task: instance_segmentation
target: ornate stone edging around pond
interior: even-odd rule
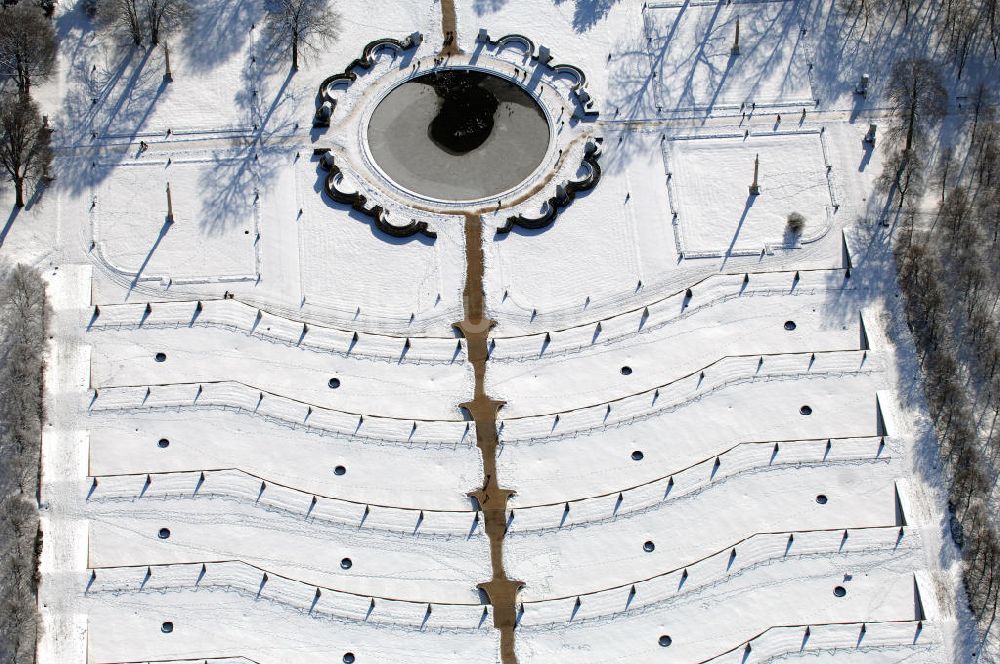
[[[437,237],[425,221],[409,220],[404,212],[399,220],[408,222],[402,225],[393,224],[396,214],[388,211],[385,200],[376,205],[363,191],[368,185],[367,178],[346,177],[352,172],[353,156],[349,154],[336,154],[325,148],[317,148],[313,153],[320,157],[320,167],[326,171],[323,188],[331,199],[371,218],[378,229],[392,237],[407,238],[419,233],[431,238]],[[541,201],[541,207],[510,216],[495,230],[498,235],[506,234],[515,226],[532,230],[541,229],[551,225],[560,212],[571,203],[579,192],[593,189],[603,175],[599,163],[602,139],[598,137],[586,142],[581,163],[586,173],[577,178],[564,175],[547,185],[555,188],[555,194]],[[581,69],[569,64],[551,64],[552,57],[548,47],[538,45],[523,35],[512,34],[493,40],[481,29],[477,41],[480,47],[486,45],[497,54],[510,44],[520,47],[530,59],[556,77],[567,77],[562,86],[563,93],[555,95],[576,108],[572,114],[586,121],[599,115],[586,89],[586,75]],[[398,54],[420,46],[423,37],[418,31],[403,40],[385,38],[372,41],[363,48],[361,56],[351,62],[343,72],[327,77],[319,86],[314,127],[329,127],[340,96],[364,75],[362,70],[373,70],[381,60],[377,54],[384,47]],[[418,199],[418,206],[428,204],[451,209],[458,205],[485,205],[489,201],[453,201],[428,199],[402,188],[380,170],[372,160],[362,135],[360,141],[363,148],[361,156],[365,165],[403,195],[402,205],[411,206],[410,198]],[[532,191],[530,198],[546,196],[539,186],[540,173],[536,172],[518,186],[518,191],[507,191],[497,199],[510,198],[521,200],[522,193]],[[517,64],[500,58],[499,62],[514,66],[514,75],[507,73],[503,67],[483,67],[461,61],[450,64],[446,69],[478,69],[516,81],[518,73]],[[557,124],[548,105],[540,102],[552,128]],[[399,71],[409,77],[414,77],[408,66]],[[366,123],[365,115],[361,123],[362,130]]]
[[[585,89],[586,79],[584,72],[580,68],[570,64],[559,64],[551,65],[552,56],[549,49],[542,45],[538,46],[537,53],[535,43],[529,38],[520,34],[509,34],[494,40],[489,35],[485,28],[481,28],[476,39],[477,43],[493,45],[497,53],[505,48],[509,42],[518,42],[523,46],[528,57],[537,61],[541,66],[547,66],[554,74],[569,73],[577,80],[572,86],[572,92],[579,104],[581,113],[584,118],[596,118],[599,114],[590,95]]]
[[[402,226],[393,225],[386,219],[387,215],[384,208],[378,204],[367,208],[367,197],[359,191],[349,192],[338,189],[337,182],[343,172],[336,162],[336,158],[329,149],[317,149],[314,153],[320,155],[320,166],[329,173],[324,180],[324,188],[328,196],[335,202],[348,205],[353,209],[371,218],[378,229],[391,236],[399,238],[405,238],[420,233],[432,239],[436,238],[436,232],[430,230],[426,222],[413,220]]]
[[[585,147],[583,159],[581,163],[589,168],[588,174],[580,180],[568,180],[562,184],[557,186],[555,195],[547,200],[544,205],[544,212],[538,217],[527,216],[523,214],[508,217],[504,225],[496,229],[497,234],[507,234],[515,225],[526,229],[533,230],[544,228],[553,222],[561,210],[566,207],[574,200],[577,193],[591,189],[596,186],[600,180],[602,173],[598,160],[601,154],[599,143],[603,141],[602,137],[588,142]]]
[[[414,32],[404,40],[400,41],[392,38],[381,38],[368,43],[363,49],[361,57],[357,58],[350,62],[343,72],[329,76],[320,84],[317,96],[317,108],[314,119],[314,127],[329,127],[331,118],[337,101],[329,95],[328,89],[330,85],[340,81],[346,81],[348,85],[357,79],[357,74],[352,71],[356,68],[369,69],[375,64],[372,56],[377,50],[384,47],[393,49],[400,52],[419,46],[422,41],[422,33]]]

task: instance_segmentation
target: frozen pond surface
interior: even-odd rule
[[[367,129],[371,154],[384,173],[401,186],[420,195],[447,200],[476,200],[496,196],[516,186],[532,174],[545,156],[549,142],[549,126],[544,114],[535,100],[520,86],[492,75],[469,71],[452,71],[447,86],[460,89],[445,91],[439,74],[421,76],[394,89],[381,101],[373,113]],[[450,130],[455,134],[447,144],[440,140]]]

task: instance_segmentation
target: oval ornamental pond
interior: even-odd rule
[[[447,69],[414,78],[392,89],[373,111],[367,129],[369,149],[374,160],[385,175],[400,186],[418,195],[446,201],[469,201],[494,198],[515,187],[535,172],[546,155],[550,137],[548,121],[541,107],[526,90],[512,81],[485,72],[460,69]]]

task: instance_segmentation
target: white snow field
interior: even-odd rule
[[[779,0],[772,2],[723,3],[705,2],[650,2],[644,15],[649,50],[656,67],[659,100],[665,109],[676,110],[701,109],[710,111],[719,107],[731,107],[741,103],[786,106],[812,103],[810,72],[812,68],[814,47],[809,36],[809,3]],[[737,36],[737,21],[739,25],[739,53],[734,53]]]
[[[816,131],[792,132],[749,138],[739,134],[728,137],[677,137],[669,143],[670,191],[676,192],[672,198],[672,211],[677,213],[675,224],[678,244],[686,257],[705,256],[758,255],[772,246],[815,242],[830,231],[833,208],[836,204],[828,181],[822,133]],[[787,216],[796,211],[806,217],[807,227],[800,237],[792,237],[786,230]],[[755,163],[759,166],[758,184],[764,196],[749,194]],[[719,190],[719,183],[725,183],[724,189]]]
[[[54,313],[46,380],[39,664],[296,664],[437,662],[523,664],[832,662],[838,664],[959,662],[969,639],[956,552],[948,536],[939,473],[926,458],[909,341],[887,332],[896,293],[887,263],[874,259],[864,217],[880,155],[865,153],[860,140],[876,114],[845,95],[817,103],[816,80],[855,79],[814,59],[825,24],[841,20],[834,3],[811,0],[648,2],[640,0],[459,0],[456,5],[458,54],[440,55],[448,0],[336,1],[341,33],[292,74],[286,58],[264,50],[260,0],[197,0],[190,32],[169,39],[173,82],[163,81],[164,48],[122,48],[69,1],[59,4],[60,75],[37,93],[55,128],[57,181],[7,225],[0,258],[37,264],[48,278]],[[538,172],[497,200],[465,205],[408,194],[378,171],[365,144],[367,117],[389,88],[433,68],[441,56],[445,66],[484,69],[517,82],[538,99],[550,122],[550,143]],[[476,308],[477,251],[466,252],[465,212],[482,218],[483,303],[491,328],[481,375],[471,341],[453,327]],[[377,47],[350,82],[333,85],[330,127],[313,127],[320,85],[383,37],[402,42],[417,32],[420,43]],[[494,425],[468,407],[475,395],[499,401],[495,477],[478,449]],[[531,226],[572,181],[587,182],[594,152],[601,176],[540,229]],[[502,576],[524,584],[508,606],[478,586]],[[486,485],[514,492],[500,507],[469,496]],[[366,199],[352,206],[332,199],[326,187]],[[807,218],[800,236],[786,228],[791,211]],[[600,115],[583,115],[582,90]],[[760,194],[749,193],[758,156]],[[386,211],[378,225],[362,207]],[[488,533],[487,510],[502,520]],[[738,19],[741,52],[732,54]]]

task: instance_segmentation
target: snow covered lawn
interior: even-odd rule
[[[453,309],[453,321],[460,319],[462,281],[464,277],[464,245],[461,234],[461,217],[437,217],[434,225],[439,237],[432,239],[419,235],[402,239],[394,238],[377,229],[370,218],[347,207],[333,202],[321,190],[325,173],[317,169],[315,161],[300,159],[295,166],[296,186],[303,213],[288,231],[298,233],[301,270],[302,293],[307,302],[342,311],[347,315],[378,321],[395,319],[405,326],[411,315],[425,317]]]
[[[702,2],[680,3],[653,3],[645,13],[648,44],[664,111],[703,110],[755,102],[759,105],[813,105],[810,81],[810,46],[803,28],[805,4],[781,0],[766,2],[717,3]],[[739,19],[740,49],[738,56],[732,53]]]
[[[812,130],[803,132],[705,137],[677,137],[669,142],[670,189],[673,208],[677,213],[676,221],[679,244],[686,257],[758,254],[766,247],[793,247],[798,241],[787,230],[788,214],[799,211],[807,220],[800,241],[811,242],[824,236],[830,228],[833,202],[829,186],[821,132]],[[749,190],[754,175],[754,160],[759,156],[759,195],[752,195]]]
[[[102,259],[112,269],[136,282],[152,280],[194,281],[255,279],[257,272],[257,237],[258,221],[253,188],[242,182],[229,182],[223,190],[225,200],[213,199],[211,182],[220,175],[219,166],[242,164],[247,154],[233,153],[219,159],[179,158],[171,163],[158,159],[128,161],[110,169],[102,182],[95,187],[92,212],[93,236]],[[169,183],[173,209],[173,222],[168,221],[166,188]]]

